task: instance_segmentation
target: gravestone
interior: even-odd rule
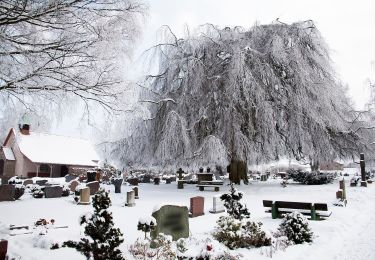
[[[33,180],[31,179],[26,179],[25,181],[24,179],[23,185],[25,186],[31,184],[33,184]]]
[[[11,184],[7,184],[3,185],[0,185],[0,202],[3,201],[14,201],[15,199],[15,185]]]
[[[209,210],[209,212],[215,214],[225,212],[225,211],[221,198],[220,200],[221,195],[217,195],[213,197],[213,206],[211,210]]]
[[[0,260],[4,260],[8,258],[6,258],[8,246],[8,241],[4,239],[0,239]]]
[[[142,181],[144,183],[150,183],[151,181],[151,175],[146,174],[146,175],[143,176]]]
[[[103,175],[102,178],[102,182],[107,183],[111,180],[110,179],[109,176],[105,175]]]
[[[92,181],[94,182],[89,182],[85,185],[90,188],[90,195],[93,195],[97,193],[100,187],[100,185],[98,181]]]
[[[22,197],[25,191],[25,186],[16,186],[15,189],[15,193],[14,197],[16,201],[17,200],[21,197]]]
[[[339,189],[342,190],[342,197],[340,197],[344,200],[346,199],[346,195],[345,180],[343,179],[339,181]]]
[[[65,177],[65,182],[71,182],[71,181],[76,179],[78,177],[70,174],[67,174]]]
[[[171,184],[171,178],[166,178],[166,184]]]
[[[152,216],[154,217],[157,223],[155,229],[151,233],[151,237],[155,239],[160,232],[166,235],[171,235],[174,242],[181,238],[189,238],[189,211],[186,206],[168,205],[164,205],[157,210],[153,212]]]
[[[84,188],[83,187],[80,191],[80,200],[78,204],[82,205],[86,205],[90,204],[90,188],[88,187]]]
[[[70,191],[71,190],[73,192],[75,192],[77,187],[80,183],[78,181],[74,180],[69,184]]]
[[[60,186],[46,186],[44,190],[45,194],[45,198],[58,198],[62,196],[62,189],[64,189]]]
[[[127,200],[125,204],[125,206],[131,207],[135,206],[135,193],[133,189],[132,191],[128,191],[127,194]]]
[[[80,175],[78,179],[79,183],[80,181],[81,183],[86,181],[87,180],[87,176],[83,175]]]
[[[190,217],[196,217],[204,215],[204,197],[198,196],[190,198]]]
[[[45,186],[47,184],[48,180],[36,180],[36,184],[40,186]]]
[[[114,178],[113,183],[115,187],[115,193],[121,193],[121,186],[123,181],[122,177],[121,179],[115,179]]]
[[[138,195],[139,190],[138,187],[133,187],[133,188],[135,199],[139,199],[139,193]]]
[[[160,179],[161,178],[157,177],[155,178],[154,179],[154,185],[159,185],[160,183]]]
[[[365,160],[364,155],[362,152],[360,155],[360,160],[361,176],[361,186],[363,187],[367,187],[366,177],[365,166]]]
[[[86,175],[87,177],[87,183],[96,181],[96,172],[92,171],[88,171]]]
[[[183,176],[184,170],[183,172],[182,168],[179,168],[177,172],[178,176],[177,185],[179,190],[180,189],[184,189],[184,183]]]

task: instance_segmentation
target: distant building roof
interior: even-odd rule
[[[97,166],[99,158],[91,143],[89,141],[81,139],[63,136],[42,133],[30,132],[30,135],[18,134],[17,139],[20,150],[28,159],[35,163],[42,163],[66,165],[85,166]]]
[[[9,147],[2,147],[3,153],[4,151],[5,159],[7,160],[14,161],[15,159],[15,157],[11,148]]]

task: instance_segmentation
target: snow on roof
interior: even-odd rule
[[[42,133],[30,132],[29,135],[18,134],[18,144],[21,151],[28,159],[35,163],[44,163],[65,165],[84,166],[97,166],[99,158],[91,143],[89,141],[81,139],[63,136]]]
[[[5,159],[8,160],[14,161],[15,159],[15,157],[11,148],[9,147],[2,147],[3,153],[4,151]]]

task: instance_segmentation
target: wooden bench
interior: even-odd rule
[[[200,191],[204,191],[204,188],[207,187],[213,187],[214,189],[214,191],[218,191],[220,190],[220,186],[219,185],[203,184],[199,184],[198,183],[197,188],[198,186]]]
[[[328,205],[324,203],[317,203],[295,202],[279,201],[263,200],[263,206],[269,208],[269,209],[264,212],[271,213],[273,219],[282,217],[282,214],[289,213],[294,211],[298,211],[303,214],[310,216],[310,220],[321,220],[330,216],[332,212],[328,211]]]
[[[213,181],[202,181],[198,184],[201,185],[223,185],[224,182],[220,180],[215,180]]]

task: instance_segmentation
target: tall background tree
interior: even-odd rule
[[[123,82],[121,67],[125,58],[131,53],[132,45],[139,34],[141,18],[146,12],[146,6],[139,0],[5,0],[0,2],[0,107],[6,108],[22,104],[28,111],[38,111],[39,105],[47,103],[56,107],[62,102],[75,97],[84,102],[87,110],[91,103],[98,104],[109,111],[117,109],[118,101],[117,96],[122,92]]]
[[[347,158],[367,149],[369,142],[365,127],[367,123],[352,108],[344,87],[337,77],[332,66],[327,45],[312,21],[300,22],[288,25],[278,21],[269,25],[257,25],[248,30],[238,27],[220,29],[212,25],[206,25],[184,39],[179,39],[166,27],[167,42],[155,46],[151,49],[153,60],[158,63],[159,74],[147,76],[145,84],[149,89],[143,93],[142,101],[149,104],[150,113],[149,120],[140,120],[133,134],[107,145],[122,163],[137,163],[141,165],[208,164],[225,165],[230,159],[243,160],[250,164],[265,162],[285,157],[311,162],[314,169],[318,166],[318,162],[339,158]]]

